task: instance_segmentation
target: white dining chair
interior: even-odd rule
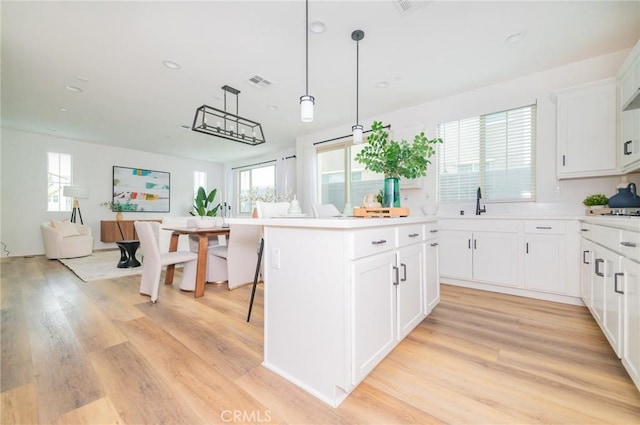
[[[313,214],[315,218],[328,218],[340,215],[340,211],[332,204],[312,204],[312,208]]]
[[[160,223],[147,221],[135,221],[134,225],[140,241],[140,247],[144,256],[143,270],[140,287],[140,294],[150,295],[152,303],[156,303],[158,297],[162,268],[165,266],[172,264],[184,263],[182,278],[179,284],[179,289],[187,291],[194,291],[198,257],[197,253],[186,251],[179,251],[164,253],[160,253],[157,236]]]

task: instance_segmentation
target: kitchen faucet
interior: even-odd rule
[[[480,208],[480,199],[482,198],[481,194],[481,190],[478,186],[477,193],[476,210],[475,214],[477,215],[481,215],[482,212],[486,213],[486,206]]]

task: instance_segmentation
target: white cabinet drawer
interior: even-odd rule
[[[379,253],[393,249],[396,247],[396,227],[382,227],[384,228],[379,228],[356,231],[353,232],[353,240],[352,245],[353,249],[351,259],[359,258]]]
[[[603,226],[598,226],[594,229],[595,237],[595,241],[601,245],[613,251],[618,253],[622,253],[622,246],[620,245],[621,235],[621,231],[622,230]]]
[[[424,231],[424,226],[421,224],[415,224],[417,225],[397,226],[397,235],[398,247],[401,247],[423,241],[425,236]]]
[[[525,233],[538,234],[565,234],[566,230],[566,226],[563,221],[547,220],[541,221],[525,221],[524,225],[524,229]]]
[[[425,239],[428,240],[436,238],[439,236],[439,226],[437,222],[433,222],[429,223],[426,223],[424,227],[425,235]]]
[[[626,257],[636,261],[640,262],[640,232],[634,232],[626,230],[623,230],[621,234],[620,243],[622,252]]]

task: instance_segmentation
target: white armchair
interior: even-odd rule
[[[91,255],[93,250],[93,239],[91,227],[85,225],[64,221],[63,222],[51,220],[40,225],[46,257],[50,259],[69,258],[81,257]]]

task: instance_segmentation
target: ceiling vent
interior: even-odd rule
[[[256,75],[248,79],[247,83],[255,87],[260,88],[264,88],[269,87],[272,83],[268,80],[260,76]]]
[[[432,1],[408,0],[393,0],[394,3],[401,15],[405,15],[418,9],[419,8],[425,6]]]

